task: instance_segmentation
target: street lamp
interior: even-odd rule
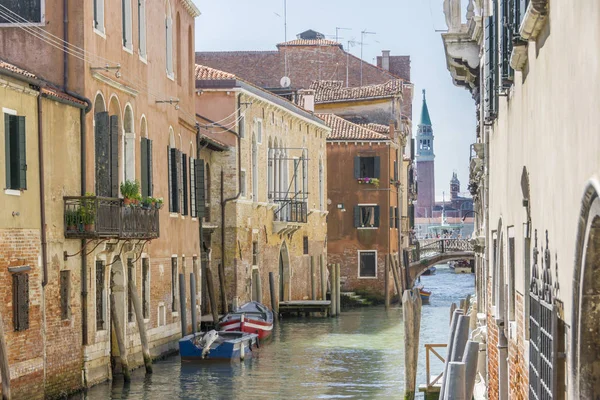
[[[477,215],[479,215],[476,211],[472,210],[470,210],[466,212],[464,216],[463,214],[462,221],[463,222],[464,222],[468,214],[471,213]]]
[[[370,32],[365,29],[361,33],[361,53],[360,60],[361,58],[360,71],[360,86],[364,85],[363,84],[363,52],[364,36],[368,34],[377,34],[374,32]]]

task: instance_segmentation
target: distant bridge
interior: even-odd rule
[[[474,260],[474,253],[472,245],[468,239],[426,239],[418,242],[416,248],[413,250],[412,259],[409,265],[409,273],[411,282],[413,282],[430,267],[439,264],[451,261],[464,260]]]

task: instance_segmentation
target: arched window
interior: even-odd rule
[[[135,144],[134,121],[133,113],[130,103],[125,106],[124,119],[124,179],[132,181],[135,180]]]
[[[145,116],[142,116],[140,130],[140,139],[141,147],[140,151],[141,175],[141,193],[143,197],[153,197],[153,142],[148,137],[147,122]]]
[[[322,158],[320,158],[319,163],[319,208],[322,212],[324,209],[324,169],[323,162]]]
[[[267,155],[268,161],[267,159],[268,165],[268,176],[267,187],[268,185],[267,192],[268,190],[267,197],[267,202],[272,204],[273,200],[273,186],[274,164],[273,159],[274,155],[274,151],[271,138],[268,138],[268,151]]]
[[[258,161],[256,137],[257,136],[253,135],[252,140],[252,178],[251,176],[252,182],[252,198],[253,202],[258,202]]]
[[[169,142],[167,159],[168,163],[169,206],[169,211],[173,213],[178,213],[180,210],[179,183],[179,173],[180,163],[178,162],[179,156],[179,152],[176,147],[175,135],[172,126],[169,129]]]
[[[180,14],[181,13],[177,12],[176,19],[176,39],[177,37],[176,44],[176,49],[177,79],[178,84],[181,85],[182,72],[181,45],[182,44],[181,39],[182,35],[181,34],[181,25]]]
[[[166,47],[166,71],[169,77],[173,78],[173,35],[171,6],[168,0],[166,2],[165,27]]]

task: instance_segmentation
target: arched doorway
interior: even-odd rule
[[[289,256],[287,246],[285,242],[281,246],[279,256],[279,301],[285,301],[290,300],[290,279]]]
[[[110,267],[110,294],[114,295],[116,312],[121,326],[121,334],[123,338],[126,338],[126,328],[127,324],[126,315],[126,301],[127,299],[125,273],[122,261],[120,256],[115,256]],[[112,320],[114,314],[111,308],[110,320],[111,324],[110,328],[111,332],[111,365],[114,373],[121,373],[121,369],[120,354],[116,337],[116,334]],[[109,307],[113,308],[109,296]]]
[[[600,200],[598,196],[600,185],[595,179],[588,186],[584,194],[579,221],[574,274],[572,326],[573,330],[571,365],[573,386],[571,398],[592,399],[599,398],[600,394],[600,232]]]

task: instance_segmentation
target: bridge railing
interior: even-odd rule
[[[440,254],[451,252],[461,252],[472,251],[473,247],[468,239],[444,238],[446,239],[429,239],[421,240],[416,243],[416,260],[421,260],[422,258],[431,257]]]

